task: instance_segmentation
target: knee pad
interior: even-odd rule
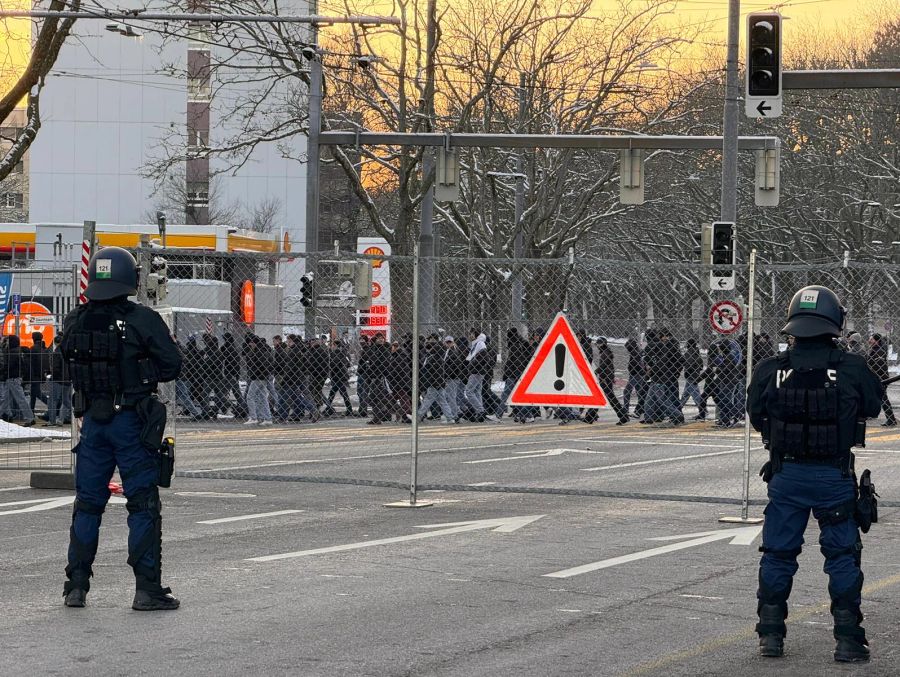
[[[93,515],[98,517],[103,515],[105,511],[105,504],[97,504],[89,502],[76,498],[73,505],[73,516],[80,512]]]
[[[127,498],[126,507],[130,515],[142,512],[150,512],[159,515],[161,506],[159,496],[158,487],[152,486],[140,490]]]

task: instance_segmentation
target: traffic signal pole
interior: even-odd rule
[[[720,221],[737,222],[738,127],[739,117],[739,99],[740,91],[738,65],[739,32],[740,24],[740,0],[729,0],[726,76],[726,87],[723,120],[723,149],[720,216]]]

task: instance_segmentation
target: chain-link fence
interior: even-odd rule
[[[676,496],[740,499],[742,488],[749,268],[574,259],[522,260],[448,258],[420,259],[418,337],[413,332],[413,257],[339,254],[244,261],[242,275],[234,275],[225,257],[213,256],[201,264],[205,278],[169,282],[179,340],[185,352],[185,371],[178,385],[179,413],[190,449],[186,468],[279,473],[287,468],[309,478],[336,476],[365,481],[404,482],[410,448],[414,371],[418,377],[421,453],[451,453],[481,449],[508,450],[510,454],[541,453],[568,440],[606,439],[634,445],[637,467],[658,462],[647,453],[670,446],[675,458],[703,460],[683,467],[664,493]],[[900,310],[896,295],[900,266],[836,265],[757,267],[753,314],[754,364],[788,346],[780,333],[789,299],[800,286],[817,283],[833,287],[849,308],[848,349],[865,353],[883,378],[896,361],[890,337]],[[558,407],[512,407],[506,401],[554,318],[564,311],[612,407],[597,411]],[[480,484],[486,467],[478,458],[453,471],[425,464],[420,480],[450,486]],[[547,489],[610,490],[618,480],[606,473],[546,481]],[[659,494],[651,472],[629,477],[634,493]],[[891,455],[874,450],[865,459],[889,476]],[[372,266],[372,298],[359,285],[359,263]],[[764,462],[765,452],[755,434],[750,454],[753,472]],[[385,458],[377,478],[351,460]],[[248,315],[247,282],[255,283],[254,315]],[[509,470],[504,482],[535,483]],[[218,288],[223,303],[210,305],[210,288]],[[764,486],[753,483],[753,497],[762,498]],[[717,474],[735,478],[724,485],[712,476]],[[166,252],[170,271],[179,260]],[[418,363],[412,360],[414,341],[418,343]],[[874,425],[873,441],[886,432]]]
[[[0,270],[0,307],[3,311],[2,338],[0,342],[0,450],[0,469],[71,469],[71,452],[72,420],[70,387],[64,376],[63,362],[57,346],[62,320],[75,303],[75,273],[71,266],[50,269],[20,268]]]
[[[180,429],[180,469],[279,472],[400,483],[407,479],[414,402],[421,419],[417,445],[422,454],[480,453],[487,448],[507,455],[557,453],[560,448],[614,443],[633,446],[635,467],[702,458],[671,473],[666,495],[737,500],[742,495],[744,406],[748,340],[750,268],[575,259],[527,260],[423,257],[419,262],[419,308],[413,317],[413,258],[368,250],[367,254],[275,255],[154,249],[151,264],[157,280],[168,276],[167,297],[157,299],[185,355],[185,371],[166,397],[173,402]],[[5,338],[4,417],[15,425],[0,453],[0,468],[69,466],[68,431],[48,425],[66,421],[69,387],[54,369],[56,352],[32,347],[34,329],[48,347],[74,299],[74,275],[68,270],[16,269],[10,282],[4,335],[21,337],[18,350]],[[841,347],[864,355],[883,380],[896,371],[892,335],[899,313],[900,266],[839,263],[811,266],[756,266],[753,309],[754,363],[788,347],[780,331],[789,299],[800,286],[817,283],[832,287],[847,304],[849,321]],[[508,405],[508,399],[554,319],[562,310],[611,406],[602,410]],[[453,467],[425,463],[421,479],[425,484],[476,485],[484,482],[487,459],[475,457]],[[891,485],[895,480],[888,448],[894,430],[870,424],[870,445],[861,456]],[[610,491],[619,476],[587,473],[547,479],[545,489]],[[628,476],[634,494],[658,494],[653,472]],[[504,484],[535,484],[509,465]],[[751,467],[762,465],[765,453],[755,435],[751,450]],[[895,424],[891,401],[886,397],[882,423]],[[352,461],[378,459],[376,472]],[[38,422],[29,428],[28,406]],[[754,483],[754,498],[762,497],[762,487]],[[664,458],[653,455],[661,449],[673,452]],[[735,478],[724,484],[713,476]]]

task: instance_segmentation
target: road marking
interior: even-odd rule
[[[649,437],[646,441],[640,440],[590,439],[584,438],[570,440],[573,441],[600,444],[610,444],[641,445],[650,447],[655,446],[701,447],[720,448],[731,445],[697,443],[689,441],[683,442],[678,442],[656,441]]]
[[[42,499],[38,501],[25,501],[8,503],[2,505],[15,505],[32,504],[27,507],[4,511],[0,512],[0,516],[26,513],[49,510],[72,504],[75,500],[75,496],[66,496],[58,498]],[[111,504],[125,504],[127,499],[117,496],[111,496],[108,502]]]
[[[437,530],[394,537],[328,547],[250,558],[246,561],[266,562],[312,555],[348,551],[377,546],[457,534],[472,531],[489,529],[501,533],[510,533],[540,519],[545,515],[528,515],[463,522],[425,525],[416,528],[437,529]]]
[[[487,486],[492,486],[498,484],[495,482],[479,482],[477,483],[472,483],[465,486],[469,486],[472,487]]]
[[[304,510],[288,509],[285,510],[263,513],[245,515],[225,518],[221,518],[209,520],[199,521],[196,523],[210,525],[257,519],[300,513]]]
[[[762,525],[738,528],[654,538],[647,540],[670,540],[687,538],[691,540],[650,549],[554,572],[543,575],[552,578],[567,578],[622,564],[705,544],[721,540],[731,539],[731,545],[748,545],[756,539],[762,530]]]
[[[8,492],[22,490],[26,490],[32,488],[29,486],[21,486],[17,487],[0,488],[0,492]]]
[[[514,456],[495,458],[466,461],[461,462],[464,464],[475,464],[528,459],[543,457],[561,456],[566,453],[591,454],[604,454],[608,452],[585,450],[560,448],[537,452],[524,451],[522,452],[515,452],[519,455]]]
[[[223,498],[253,498],[257,496],[255,494],[245,493],[212,492],[206,492],[198,491],[200,492],[188,491],[180,491],[178,492],[172,492],[176,495],[181,496],[200,497]]]
[[[743,452],[743,448],[699,454],[684,455],[675,457],[671,457],[611,465],[586,468],[580,469],[583,471],[597,471],[649,465],[695,459],[726,455],[731,455]],[[750,450],[763,448],[757,447]]]
[[[318,459],[305,459],[285,461],[274,461],[260,464],[191,470],[189,472],[217,472],[252,469],[314,463],[329,463],[356,460],[405,456],[409,457],[409,450],[400,452],[389,452],[374,454]],[[452,447],[429,449],[420,449],[418,454],[486,449],[515,446],[522,446],[540,444],[539,442],[520,442],[498,443],[486,445],[477,445],[461,447]]]

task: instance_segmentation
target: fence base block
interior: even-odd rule
[[[745,524],[759,524],[764,522],[764,518],[760,518],[750,517],[746,518],[738,517],[719,517],[718,522],[722,523]]]
[[[434,505],[434,502],[424,501],[417,501],[414,503],[408,500],[400,501],[384,504],[384,507],[399,508],[415,508],[430,507]]]
[[[74,477],[72,473],[54,472],[32,472],[30,478],[30,487],[37,489],[71,490],[75,490]]]

